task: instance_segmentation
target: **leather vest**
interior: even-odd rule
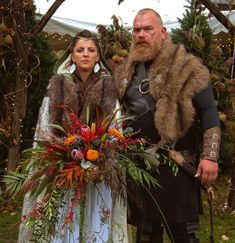
[[[129,86],[127,88],[123,97],[123,106],[127,114],[134,116],[134,120],[132,120],[126,125],[133,128],[135,132],[139,132],[133,137],[143,137],[148,140],[152,143],[156,143],[159,139],[159,136],[155,128],[154,124],[155,100],[149,93],[149,81],[148,81],[144,63],[140,63],[136,65],[136,69]]]

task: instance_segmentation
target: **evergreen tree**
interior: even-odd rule
[[[174,43],[182,43],[185,47],[188,52],[190,52],[199,57],[204,61],[210,52],[213,44],[213,34],[211,29],[209,25],[203,8],[195,9],[193,6],[193,1],[188,0],[187,2],[191,5],[186,7],[186,11],[183,15],[182,19],[178,18],[181,28],[177,28],[172,30],[171,36]]]
[[[230,168],[233,155],[232,151],[235,136],[233,127],[235,127],[230,121],[234,116],[234,109],[232,105],[231,93],[233,82],[229,81],[230,77],[229,72],[230,67],[222,50],[217,44],[212,31],[208,23],[207,18],[202,7],[195,9],[193,5],[193,1],[187,1],[191,5],[186,7],[186,11],[182,19],[178,19],[181,27],[173,30],[171,36],[174,43],[181,43],[185,45],[186,50],[201,58],[203,62],[209,69],[216,102],[221,121],[222,129],[222,138],[220,158],[220,167],[225,169]]]

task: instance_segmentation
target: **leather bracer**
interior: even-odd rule
[[[205,159],[214,161],[218,161],[219,155],[220,144],[221,138],[221,129],[218,127],[213,127],[206,130],[203,135],[203,148],[202,159]]]

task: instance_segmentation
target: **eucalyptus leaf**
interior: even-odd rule
[[[55,124],[47,124],[46,127],[56,128],[57,129],[65,133],[66,133],[66,132],[62,126]]]

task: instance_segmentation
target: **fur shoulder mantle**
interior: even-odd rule
[[[98,80],[87,89],[85,95],[78,95],[81,90],[81,86],[76,84],[74,80],[74,76],[70,74],[62,74],[58,75],[55,75],[50,79],[48,89],[48,96],[50,100],[50,116],[49,118],[51,123],[56,123],[60,124],[62,117],[62,111],[57,106],[62,104],[67,106],[71,109],[77,114],[79,113],[81,119],[86,116],[86,107],[93,107],[97,106],[101,108],[103,112],[111,113],[115,107],[117,96],[115,88],[112,77],[109,75],[105,75],[101,74]]]
[[[183,136],[191,125],[195,118],[195,110],[192,103],[192,98],[197,94],[208,86],[210,81],[210,75],[208,70],[201,62],[198,58],[186,52],[185,48],[181,45],[175,45],[169,38],[165,40],[161,50],[153,62],[148,71],[148,77],[150,81],[150,93],[156,100],[156,109],[154,116],[155,126],[164,142],[176,141]],[[116,70],[115,77],[115,83],[121,98],[123,96],[126,88],[131,81],[131,77],[134,72],[135,67],[135,63],[126,60],[128,61],[122,65]]]

